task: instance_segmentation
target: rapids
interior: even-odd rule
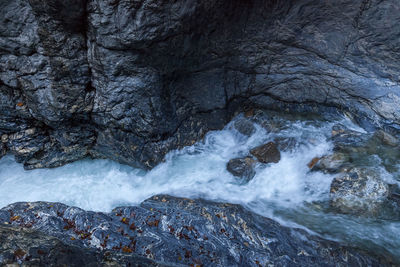
[[[88,210],[101,211],[109,211],[118,205],[135,205],[155,194],[168,194],[182,197],[199,198],[240,204],[259,214],[273,218],[283,224],[290,226],[301,227],[331,239],[374,250],[387,250],[400,258],[400,221],[356,217],[333,213],[328,207],[330,184],[335,175],[310,171],[307,165],[313,158],[322,156],[330,152],[334,146],[329,140],[332,126],[339,121],[301,118],[283,118],[278,119],[279,131],[267,131],[258,124],[255,124],[256,132],[249,137],[243,135],[234,129],[232,121],[222,130],[209,132],[203,140],[183,149],[170,152],[164,161],[149,172],[116,163],[109,160],[82,160],[58,168],[27,171],[10,156],[6,156],[0,160],[0,208],[18,201],[46,201],[61,202]],[[277,138],[291,138],[297,142],[291,150],[282,152],[280,162],[276,164],[257,164],[256,175],[249,183],[245,184],[238,178],[233,177],[226,169],[227,162],[233,158],[246,155],[251,148]],[[385,179],[393,183],[397,183],[398,173],[389,173],[377,163],[377,167]],[[343,116],[339,122],[359,131],[363,130]]]

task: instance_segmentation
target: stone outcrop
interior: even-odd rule
[[[390,266],[389,257],[383,258],[369,255],[364,252],[313,236],[303,230],[284,227],[274,221],[248,211],[239,205],[228,204],[171,197],[166,195],[159,195],[146,200],[138,207],[119,207],[108,213],[92,212],[58,203],[39,202],[31,203],[24,202],[12,204],[0,210],[0,222],[11,224],[12,228],[0,226],[0,264],[7,262],[15,255],[14,259],[29,264],[29,260],[47,260],[51,263],[57,255],[62,255],[59,264],[72,258],[71,264],[75,262],[90,263],[102,263],[110,260],[120,264],[131,262],[141,263],[146,266],[156,265],[155,261],[174,266],[266,266],[270,265],[279,266]],[[22,227],[27,230],[21,230],[13,227]],[[50,254],[49,258],[43,257]]]
[[[260,0],[242,1],[214,0],[194,1],[190,0],[168,1],[141,0],[137,1],[75,0],[3,0],[0,4],[0,133],[13,136],[5,145],[8,152],[14,154],[28,169],[40,167],[53,167],[88,156],[109,158],[138,167],[151,168],[157,164],[169,150],[187,145],[200,138],[209,130],[221,128],[240,107],[257,107],[283,110],[330,112],[336,109],[348,111],[367,128],[384,127],[393,135],[400,124],[399,94],[400,30],[398,26],[400,10],[397,0],[339,0],[333,4],[325,1],[303,0],[290,1],[278,0]]]

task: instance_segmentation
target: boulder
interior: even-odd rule
[[[331,182],[330,193],[331,206],[337,211],[341,213],[356,214],[365,216],[377,214],[379,210],[387,200],[389,195],[389,186],[385,182],[381,180],[378,174],[373,169],[367,168],[354,168],[337,177]]]
[[[256,162],[253,158],[249,157],[244,157],[246,158],[238,158],[232,159],[228,162],[227,166],[227,170],[233,175],[237,177],[243,178],[245,181],[249,181],[254,177],[256,173],[254,169],[255,162]]]
[[[269,142],[265,144],[257,147],[250,150],[250,153],[255,157],[256,157],[259,162],[266,163],[277,163],[280,161],[281,157],[280,152],[277,147],[276,143],[272,142]]]

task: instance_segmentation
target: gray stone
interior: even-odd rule
[[[113,251],[106,251],[100,252],[96,250],[76,246],[72,244],[67,244],[54,237],[45,234],[39,231],[26,228],[14,227],[8,225],[0,224],[0,264],[3,266],[74,266],[78,267],[83,266],[119,266],[123,265],[136,266],[166,266],[168,265],[159,264],[147,258],[131,254],[117,253]]]
[[[389,196],[389,186],[385,182],[381,180],[379,176],[373,169],[363,168],[354,168],[345,173],[335,178],[332,182],[330,190],[331,205],[337,212],[355,214],[365,216],[377,214]]]
[[[232,174],[235,176],[242,178],[246,181],[250,181],[255,175],[256,173],[254,167],[256,161],[253,158],[249,157],[244,157],[246,158],[241,158],[231,159],[227,164],[227,170]]]
[[[250,153],[255,157],[256,157],[259,162],[266,163],[277,163],[281,160],[280,152],[274,142],[269,142],[267,143],[259,146],[250,150]]]

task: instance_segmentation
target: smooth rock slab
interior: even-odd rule
[[[161,262],[189,265],[218,266],[264,266],[268,265],[283,266],[384,266],[389,264],[385,259],[368,255],[364,252],[313,236],[303,230],[284,227],[272,220],[248,211],[239,205],[172,197],[165,195],[157,195],[134,207],[119,207],[108,213],[86,211],[58,203],[39,202],[31,203],[23,202],[12,204],[0,210],[0,222],[41,231],[47,235],[56,237],[64,243],[84,249],[88,248],[118,252],[123,252],[129,255],[139,255]]]

